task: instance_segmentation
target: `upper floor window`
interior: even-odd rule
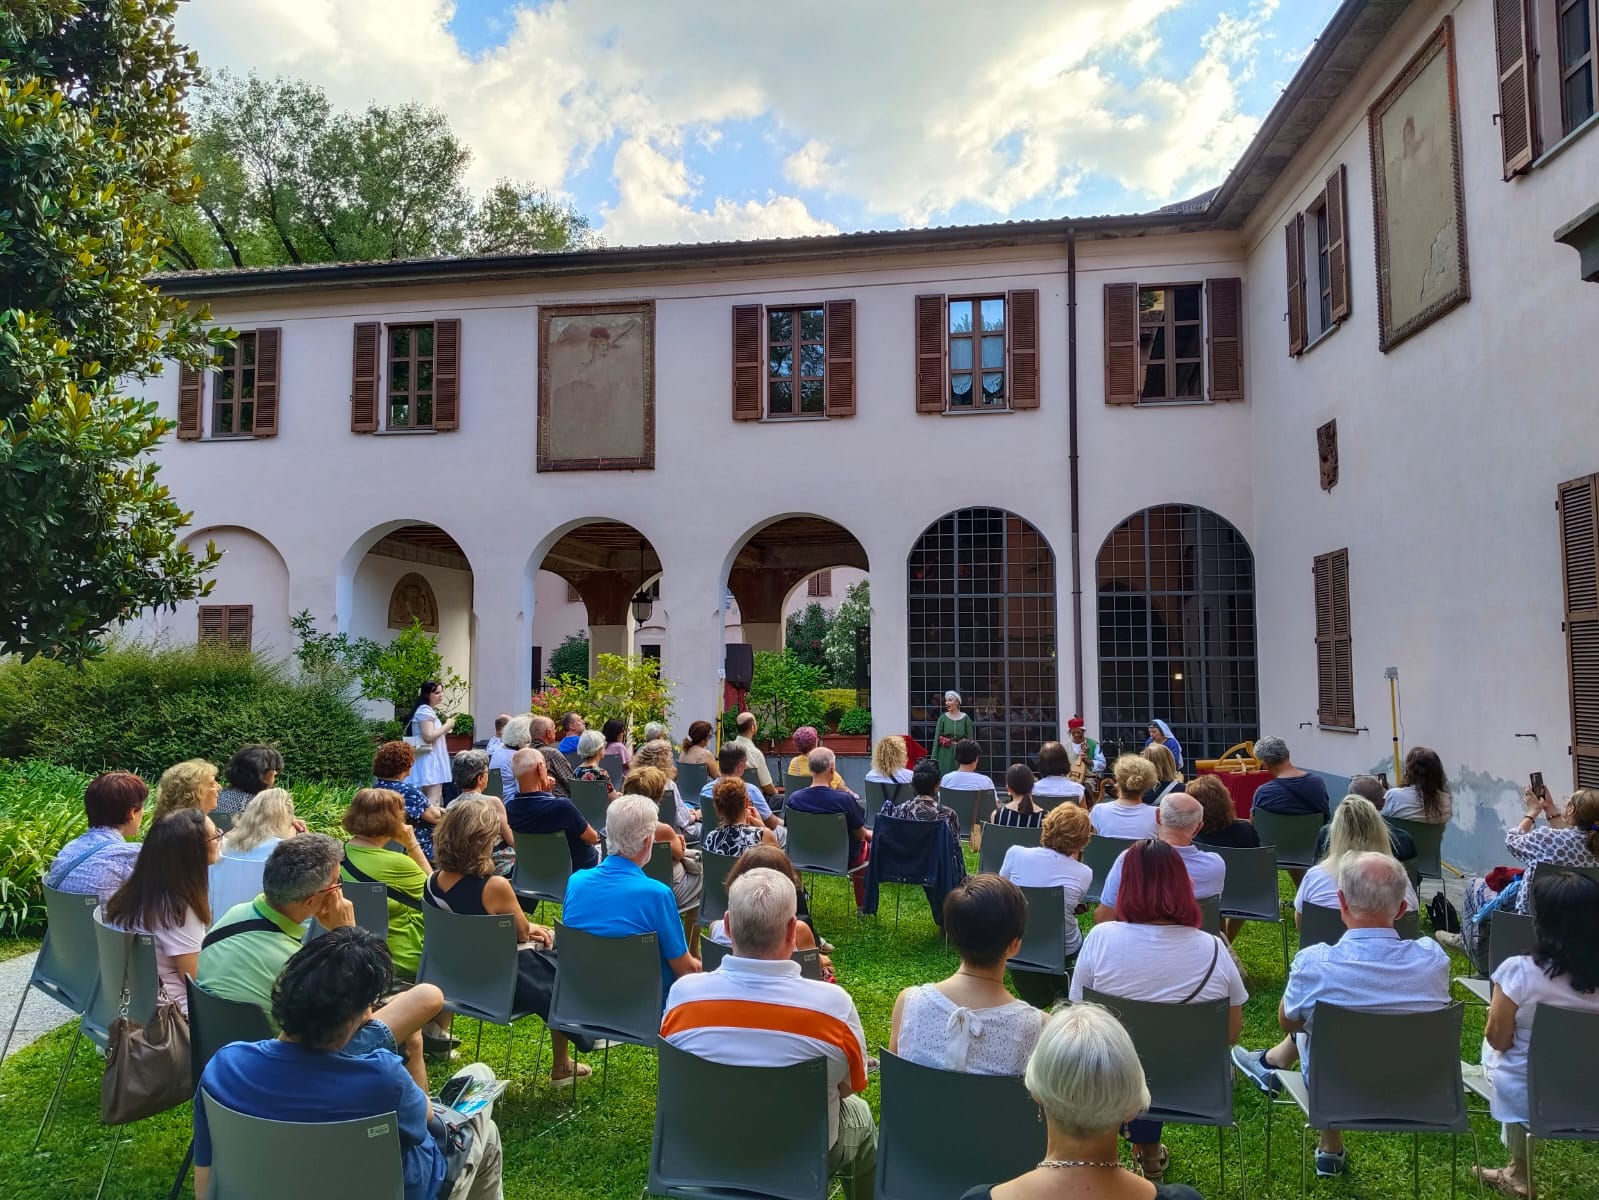
[[[918,412],[950,413],[1036,409],[1039,404],[1039,291],[1017,290],[1008,292],[953,297],[926,295],[916,297],[916,403]]]
[[[1557,0],[1558,11],[1556,19],[1562,126],[1562,135],[1568,133],[1595,114],[1595,84],[1593,35],[1596,22],[1596,0]]]
[[[431,322],[397,323],[386,327],[373,321],[355,324],[352,364],[351,427],[353,432],[453,431],[459,427],[460,393],[459,387],[461,322],[457,319],[442,319]]]
[[[1107,404],[1128,405],[1243,400],[1242,283],[1239,278],[1212,278],[1200,283],[1145,284],[1126,282],[1105,285],[1105,395]]]
[[[1193,284],[1139,289],[1140,351],[1143,368],[1140,402],[1201,399],[1203,376],[1203,341],[1201,317],[1202,285]]]
[[[817,303],[777,305],[738,305],[733,308],[733,420],[804,417],[845,417],[855,415],[855,313],[853,300],[834,300]]]
[[[432,429],[434,419],[434,325],[393,325],[388,328],[387,428],[391,430]]]
[[[1341,165],[1303,212],[1292,217],[1286,227],[1289,355],[1298,355],[1348,317],[1350,310],[1346,221],[1347,205],[1347,171]]]
[[[1599,0],[1501,0],[1493,6],[1499,111],[1494,115],[1500,131],[1505,179],[1524,173],[1549,145],[1576,131],[1599,112],[1599,80],[1595,59],[1595,31],[1599,24]]]
[[[807,588],[808,597],[815,598],[832,597],[832,581],[831,570],[824,570],[809,577]]]
[[[281,330],[275,327],[240,331],[234,340],[220,348],[216,365],[204,373],[184,367],[180,372],[177,436],[185,441],[206,438],[222,439],[276,436],[278,427]],[[202,418],[207,411],[206,387],[210,387],[208,428]]]

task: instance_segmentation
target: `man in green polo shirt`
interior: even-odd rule
[[[217,920],[202,944],[196,982],[216,997],[259,1006],[271,1021],[273,988],[288,959],[300,948],[307,920],[315,916],[328,929],[354,924],[354,908],[339,889],[343,845],[327,835],[307,833],[283,840],[265,861],[262,895],[231,908]],[[417,1084],[427,1091],[421,1030],[443,1010],[443,996],[437,986],[420,984],[391,999],[347,1043],[344,1053],[359,1054],[382,1047],[400,1055]]]

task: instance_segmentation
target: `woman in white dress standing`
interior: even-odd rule
[[[438,807],[442,802],[442,785],[452,779],[451,762],[445,737],[454,729],[455,717],[441,722],[435,706],[443,701],[443,686],[435,680],[422,683],[418,693],[417,703],[407,723],[406,737],[420,740],[420,745],[412,742],[416,752],[413,769],[405,781],[423,792],[431,806]]]

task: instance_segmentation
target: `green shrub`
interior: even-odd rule
[[[817,700],[824,708],[823,719],[830,728],[836,728],[846,712],[856,706],[857,694],[855,689],[851,687],[842,688],[821,688],[816,691]]]
[[[787,737],[796,728],[803,725],[816,725],[822,722],[825,709],[817,697],[817,690],[825,677],[822,668],[805,665],[794,654],[757,651],[754,655],[753,679],[747,697],[748,708],[757,718],[759,739],[774,741]]]
[[[864,708],[853,707],[844,714],[839,723],[838,733],[848,735],[870,735],[872,728],[872,717],[870,711]]]
[[[84,831],[83,793],[89,778],[80,773],[45,762],[33,760],[13,763],[0,761],[0,936],[14,936],[41,931],[45,916],[42,894],[42,877],[61,846]]]
[[[201,647],[165,648],[130,645],[115,648],[80,670],[46,658],[0,663],[0,709],[9,719],[0,734],[0,758],[40,758],[92,774],[111,767],[132,770],[153,781],[174,762],[197,757],[221,764],[241,745],[257,742],[275,745],[285,757],[285,781],[326,779],[350,783],[368,776],[373,744],[367,723],[337,682],[318,676],[293,677],[287,665],[255,654]]]
[[[546,665],[546,678],[555,679],[570,676],[586,681],[589,674],[589,661],[590,649],[589,640],[586,634],[570,634],[552,651]]]

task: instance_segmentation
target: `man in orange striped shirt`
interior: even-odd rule
[[[829,1083],[836,1089],[838,1102],[830,1108],[830,1172],[845,1175],[845,1195],[851,1200],[872,1200],[876,1154],[876,1133],[869,1107],[859,1094],[867,1087],[867,1055],[863,1028],[853,999],[838,985],[803,978],[793,956],[796,934],[796,892],[792,880],[772,869],[746,871],[729,891],[726,925],[734,947],[717,971],[678,977],[669,993],[661,1033],[670,1044],[709,1061],[732,1065],[785,1066],[821,1057],[827,1061]]]

